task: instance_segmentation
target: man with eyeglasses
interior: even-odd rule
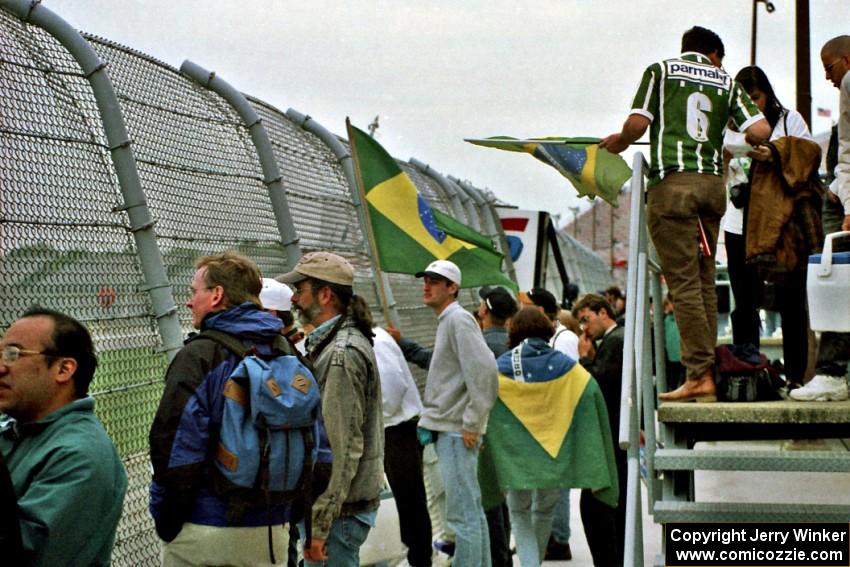
[[[8,468],[17,503],[1,511],[3,515],[17,518],[20,531],[21,565],[109,565],[116,531],[127,486],[126,473],[114,445],[94,413],[94,400],[87,394],[97,363],[92,340],[86,328],[73,318],[49,309],[33,308],[12,324],[0,341],[2,360],[0,364],[0,412],[10,419],[0,420],[0,455]],[[1,561],[10,562],[14,551],[3,548]]]
[[[653,64],[646,68],[629,115],[621,131],[602,140],[600,147],[619,154],[650,129],[650,165],[647,192],[647,226],[658,253],[663,273],[676,303],[676,319],[682,334],[682,361],[687,370],[687,381],[674,391],[660,394],[662,401],[681,401],[717,399],[713,372],[717,327],[717,303],[715,285],[715,254],[720,222],[726,208],[726,196],[722,176],[722,134],[728,124],[745,133],[748,144],[758,145],[768,140],[771,128],[745,90],[721,68],[725,50],[721,39],[711,30],[696,26],[683,34],[680,56]],[[707,250],[702,249],[703,240],[707,242]]]
[[[273,548],[275,557],[286,561],[288,534],[281,526],[290,520],[290,507],[285,504],[270,507],[245,504],[242,510],[235,510],[215,487],[210,472],[218,455],[223,455],[218,443],[225,399],[225,384],[242,358],[217,341],[201,333],[192,335],[175,357],[166,371],[164,392],[152,424],[149,436],[153,481],[151,485],[150,509],[157,533],[164,542],[162,564],[166,566],[207,565],[257,566],[270,564],[269,546]],[[211,330],[229,334],[264,356],[272,354],[272,344],[283,326],[282,320],[261,308],[259,296],[262,287],[260,270],[253,261],[235,251],[200,257],[196,262],[186,304],[190,312],[193,327],[200,331]]]
[[[832,180],[823,198],[822,223],[825,234],[850,230],[850,36],[842,35],[829,40],[820,51],[826,77],[840,92],[837,131],[837,151],[834,163],[828,153],[827,160],[827,174]],[[791,398],[800,401],[840,401],[848,399],[847,372],[850,355],[850,333],[823,332],[821,336],[814,377],[805,385],[788,393]],[[833,252],[850,250],[850,241],[846,238],[835,241]]]
[[[594,553],[594,564],[622,565],[624,554],[627,468],[626,452],[618,446],[616,436],[619,428],[623,358],[624,350],[624,328],[616,323],[616,313],[604,296],[597,294],[585,294],[574,305],[572,311],[583,331],[579,344],[580,363],[598,382],[606,404],[614,445],[614,452],[620,488],[618,506],[614,513],[590,494],[588,490],[583,491],[581,501],[581,514],[590,549],[604,549],[604,545],[616,544],[616,563],[600,562]],[[616,542],[598,541],[608,535],[605,530],[596,531],[591,527],[599,523],[606,524],[613,519],[616,530]]]
[[[842,35],[829,40],[823,47],[821,51],[821,59],[823,63],[826,77],[840,91],[838,130],[838,157],[836,166],[834,170],[834,179],[829,188],[832,193],[837,196],[841,210],[837,214],[843,213],[839,230],[850,231],[850,35]]]
[[[372,320],[368,305],[361,296],[353,294],[354,269],[345,258],[329,252],[313,252],[304,255],[290,272],[277,276],[277,280],[294,286],[293,308],[303,325],[311,325],[315,328],[306,338],[306,350],[322,393],[322,417],[333,454],[333,461],[325,489],[314,502],[312,518],[312,545],[304,550],[305,565],[332,565],[342,567],[359,566],[359,550],[375,523],[383,482],[384,431],[381,384],[373,346]]]
[[[478,453],[489,413],[498,395],[497,363],[485,341],[473,316],[456,302],[461,282],[461,272],[457,265],[447,260],[436,260],[415,276],[423,279],[423,303],[431,308],[438,317],[438,326],[423,399],[424,408],[418,426],[434,440],[439,466],[446,490],[447,521],[456,538],[453,564],[465,567],[491,567],[491,559],[488,531],[477,476]]]

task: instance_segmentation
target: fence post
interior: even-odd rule
[[[222,97],[238,114],[249,131],[263,171],[264,181],[269,193],[272,208],[287,258],[287,265],[291,269],[302,255],[294,223],[291,215],[282,181],[282,175],[278,166],[270,140],[261,119],[242,93],[220,78],[189,60],[185,60],[179,70],[192,80]]]
[[[167,277],[162,256],[157,244],[153,221],[142,188],[130,139],[113,85],[106,71],[106,65],[78,31],[56,14],[36,1],[20,0],[0,0],[0,6],[26,23],[39,27],[55,38],[74,57],[91,86],[103,125],[111,157],[124,203],[117,209],[126,211],[138,253],[145,282],[142,288],[149,293],[162,344],[162,348],[170,361],[183,345],[182,332],[171,287]]]
[[[331,151],[338,160],[342,168],[348,184],[350,193],[364,237],[367,233],[367,218],[357,185],[353,161],[350,150],[334,135],[311,117],[290,108],[285,113],[288,118],[305,130],[317,136]],[[378,270],[373,251],[369,250],[367,245],[366,253],[369,258],[373,274],[381,274],[382,282],[375,282],[376,287],[382,285],[385,292],[377,294],[379,301],[386,301],[385,307],[389,314],[390,321],[396,328],[400,327],[400,323],[395,300],[386,274]]]
[[[512,258],[505,234],[501,224],[501,220],[494,208],[491,201],[478,189],[466,182],[450,176],[448,178],[455,183],[466,190],[476,203],[483,219],[485,228],[491,237],[497,241],[504,257],[505,268],[509,276],[513,281],[517,281]]]
[[[455,182],[450,178],[446,178],[448,185],[452,187],[457,194],[463,204],[469,220],[469,225],[476,229],[476,230],[483,233],[483,226],[480,219],[480,215],[476,207],[476,204],[467,189],[460,184]]]

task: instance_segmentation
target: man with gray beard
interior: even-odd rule
[[[313,505],[311,546],[304,550],[305,565],[359,566],[359,551],[375,521],[383,484],[383,451],[384,445],[380,382],[373,347],[372,322],[367,303],[353,292],[354,270],[347,260],[329,251],[304,254],[291,272],[279,276],[276,280],[294,285],[293,309],[303,324],[315,327],[306,340],[306,350],[321,390],[323,421],[333,455],[333,461],[327,487]]]

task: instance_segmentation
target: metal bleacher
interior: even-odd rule
[[[641,484],[643,480],[651,517],[655,523],[692,522],[850,522],[850,506],[838,498],[806,499],[807,494],[820,489],[817,480],[807,480],[793,502],[782,491],[782,475],[797,473],[850,473],[850,454],[846,441],[850,436],[850,402],[797,402],[788,400],[746,403],[657,403],[657,392],[667,391],[664,363],[663,310],[650,311],[650,296],[654,305],[662,305],[661,275],[656,253],[647,235],[644,200],[646,162],[642,154],[635,155],[631,185],[631,223],[625,344],[619,444],[628,454],[628,469],[625,567],[644,565]],[[739,502],[721,490],[699,491],[698,480],[717,471],[741,471],[758,475],[760,501]],[[788,450],[789,442],[760,446],[761,440],[787,440],[799,450]],[[645,463],[641,463],[640,430],[645,434]],[[653,561],[658,565],[665,565],[662,541],[662,553]],[[820,440],[807,446],[803,440]],[[653,367],[653,342],[654,360],[663,362]]]

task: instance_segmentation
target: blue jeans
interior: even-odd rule
[[[360,566],[359,549],[367,538],[371,526],[354,516],[345,516],[334,519],[326,541],[328,560],[317,562],[304,561],[304,566],[317,567],[325,567],[329,565],[336,567],[356,567]],[[301,532],[303,533],[303,526]]]
[[[445,486],[448,528],[456,534],[456,545],[453,564],[462,567],[491,567],[491,562],[487,522],[482,505],[480,489],[477,478],[477,466],[479,445],[471,449],[466,448],[459,434],[440,432],[435,445],[440,469]]]
[[[551,532],[554,510],[559,501],[561,490],[557,489],[509,491],[507,495],[507,502],[510,513],[511,524],[516,542],[517,552],[521,567],[539,567],[543,561],[549,537]]]
[[[564,545],[568,544],[571,536],[570,519],[570,489],[562,489],[560,495],[559,499],[555,507],[551,535],[556,542]]]
[[[847,373],[850,360],[850,333],[824,332],[821,335],[816,365],[816,374],[845,377]],[[825,234],[840,231],[844,213],[842,204],[833,202],[829,195],[825,195],[823,199],[822,221]],[[834,243],[833,252],[847,251],[850,239],[842,238]]]

